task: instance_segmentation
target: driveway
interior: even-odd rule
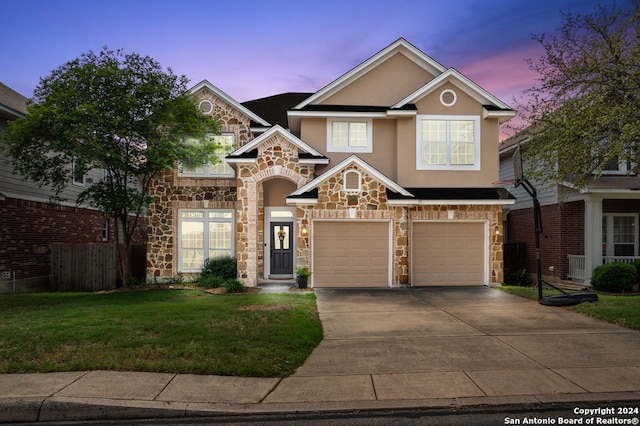
[[[324,329],[324,339],[294,375],[284,380],[265,402],[277,402],[280,398],[289,399],[294,395],[300,401],[379,400],[480,397],[535,396],[534,402],[557,399],[558,395],[618,392],[640,392],[640,333],[574,313],[564,308],[546,306],[487,287],[423,287],[398,289],[316,289],[318,310]]]

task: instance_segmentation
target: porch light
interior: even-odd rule
[[[301,233],[304,235],[307,235],[307,231],[308,233],[306,225],[303,225],[301,229]]]

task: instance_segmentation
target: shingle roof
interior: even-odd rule
[[[289,92],[244,102],[243,101],[242,105],[273,125],[278,124],[286,129],[289,128],[288,122],[287,111],[293,107],[306,99],[314,93],[293,92]]]
[[[497,187],[495,188],[404,188],[409,192],[417,199],[422,200],[508,200],[516,198],[504,188]],[[411,198],[395,192],[387,190],[387,195],[388,199],[409,199]]]
[[[11,117],[7,118],[13,118],[17,116],[24,115],[27,113],[27,98],[15,91],[2,83],[0,83],[0,113]]]

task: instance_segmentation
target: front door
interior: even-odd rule
[[[271,240],[270,263],[270,273],[273,275],[288,275],[293,274],[293,238],[292,234],[293,222],[271,222]]]

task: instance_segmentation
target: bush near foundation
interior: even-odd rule
[[[638,282],[638,271],[633,264],[618,262],[614,262],[598,266],[594,271],[591,280],[591,284],[594,289],[607,292],[627,292],[631,291],[633,285]]]
[[[233,279],[237,278],[237,263],[235,258],[227,256],[225,257],[220,257],[207,259],[201,272],[201,277],[204,278],[208,276],[217,276],[225,279]]]
[[[200,286],[206,288],[213,288],[224,287],[228,293],[235,293],[243,291],[243,286],[237,279],[237,262],[235,258],[231,257],[219,257],[215,258],[207,259],[203,268],[201,271],[200,282]]]

